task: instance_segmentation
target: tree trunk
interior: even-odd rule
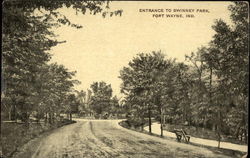
[[[237,140],[240,132],[240,126],[242,125],[238,124],[236,128],[236,133],[235,131],[234,135]]]
[[[163,137],[163,125],[161,121],[161,127],[160,125],[161,131],[161,137]]]
[[[163,137],[163,109],[161,107],[160,112],[160,121],[161,127],[160,125],[161,131],[161,137]]]
[[[11,113],[11,108],[9,111],[9,120],[12,120]]]
[[[52,114],[52,123],[54,123],[55,122],[54,111]]]
[[[17,117],[16,110],[16,106],[14,105],[12,105],[9,113],[9,120],[14,121],[18,122],[17,121]]]
[[[166,121],[165,115],[163,115],[163,125],[165,125],[165,119]]]
[[[50,111],[49,116],[49,124],[52,124],[52,113]]]
[[[72,113],[70,111],[70,121],[72,121]]]
[[[45,122],[46,124],[48,120],[47,113],[48,112],[45,112]]]
[[[184,113],[183,122],[185,123],[187,120],[187,105],[185,103],[184,108]],[[186,96],[186,98],[187,98],[187,97]]]
[[[148,104],[148,111],[149,123],[148,121],[149,125],[149,133],[152,134],[151,125],[151,110]]]
[[[220,148],[220,142],[221,140],[220,131],[218,131],[218,148]]]
[[[248,144],[248,136],[247,131],[248,133],[247,128],[245,128],[244,132],[245,130],[245,143]]]
[[[218,136],[218,148],[220,148],[221,134],[221,105],[219,105],[218,116],[218,126],[217,130]]]
[[[205,113],[203,124],[203,125],[204,130],[207,126],[207,117]]]
[[[212,125],[212,131],[214,131],[215,133],[216,129],[216,124],[214,122]]]
[[[209,104],[211,108],[213,106],[212,99],[212,77],[213,71],[212,67],[210,67],[210,71],[209,84]],[[209,111],[208,111],[209,113],[211,112]]]

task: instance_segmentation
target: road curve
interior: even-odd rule
[[[120,127],[117,120],[79,120],[74,124],[68,125],[52,131],[51,133],[28,143],[22,150],[22,151],[15,155],[14,158],[94,158],[92,157],[99,158],[169,158],[176,157],[180,158],[189,157],[206,158],[204,157],[213,158],[215,157],[222,158],[229,156],[220,155],[213,152],[208,149],[177,142],[170,140],[166,140],[133,131]]]

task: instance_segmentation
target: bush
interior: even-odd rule
[[[138,128],[145,125],[147,122],[148,121],[136,118],[131,118],[126,120],[127,124],[131,127]]]

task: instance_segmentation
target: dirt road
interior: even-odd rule
[[[78,120],[78,122],[55,130],[48,134],[29,143],[16,155],[13,157],[24,158],[95,158],[145,158],[172,158],[176,157],[181,158],[195,158],[193,157],[202,158],[209,157],[213,158],[217,157],[220,158],[229,157],[214,153],[208,149],[194,146],[170,140],[166,140],[122,128],[117,124],[117,120]]]

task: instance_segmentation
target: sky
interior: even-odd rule
[[[67,8],[63,8],[58,11],[63,14],[71,20],[71,22],[82,25],[83,29],[78,29],[67,26],[63,26],[52,30],[58,35],[57,39],[62,41],[66,40],[66,43],[60,44],[53,48],[50,52],[53,56],[51,62],[56,62],[63,65],[71,71],[77,71],[75,78],[82,82],[81,84],[75,87],[78,90],[87,90],[94,81],[104,81],[112,86],[113,94],[121,97],[120,91],[121,79],[118,78],[120,70],[125,66],[139,53],[148,53],[161,50],[168,58],[175,58],[182,63],[185,59],[185,54],[189,54],[196,51],[200,47],[208,44],[215,32],[211,28],[215,20],[220,18],[229,23],[230,23],[230,12],[226,9],[231,2],[206,2],[202,1],[198,2],[168,2],[160,1],[156,2],[150,1],[132,1],[128,2],[122,1],[115,1],[110,4],[111,10],[122,9],[123,11],[122,16],[117,16],[102,18],[101,15],[80,14],[76,15],[75,10]],[[163,9],[164,13],[140,12],[140,9]],[[183,12],[175,13],[173,9],[194,9],[194,12],[189,13]],[[182,14],[183,18],[171,17],[166,17],[166,14]],[[205,9],[209,12],[197,12],[197,9]],[[194,18],[187,18],[185,14],[193,14]],[[152,14],[164,14],[164,17],[157,17]],[[171,10],[171,12],[166,12],[166,9]]]

